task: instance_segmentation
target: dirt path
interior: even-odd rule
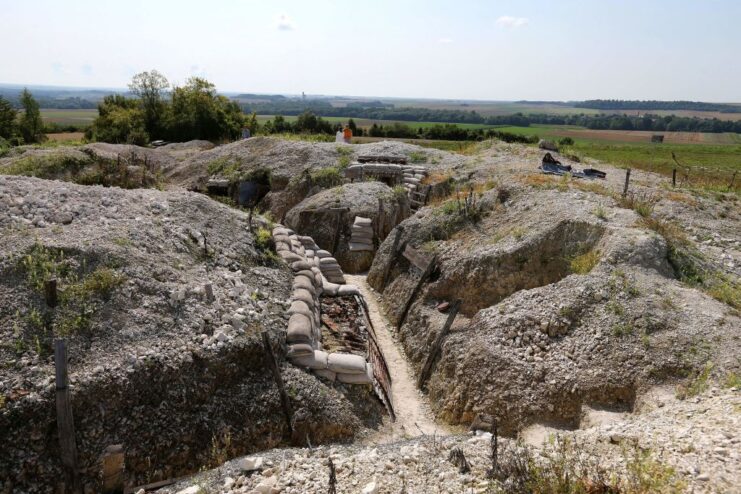
[[[377,334],[378,343],[386,360],[392,380],[392,399],[397,419],[393,424],[389,421],[382,430],[370,437],[368,442],[375,443],[383,443],[405,438],[414,437],[422,435],[443,434],[448,433],[446,429],[436,423],[426,397],[416,389],[415,375],[403,352],[400,343],[392,336],[391,325],[381,312],[376,293],[372,291],[366,281],[366,275],[344,275],[348,283],[358,286],[368,305],[369,316]]]

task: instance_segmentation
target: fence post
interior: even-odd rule
[[[631,170],[629,167],[626,171],[626,174],[624,187],[622,195],[624,197],[628,194],[629,185]]]
[[[78,468],[78,462],[71,402],[68,384],[67,353],[66,342],[62,339],[55,339],[55,346],[56,407],[57,411],[57,425],[59,437],[62,463],[64,467],[68,485],[72,486],[72,490],[66,489],[77,494],[81,492],[81,487]]]
[[[673,169],[672,178],[672,187],[675,188],[676,188],[676,177],[677,169],[675,168]]]

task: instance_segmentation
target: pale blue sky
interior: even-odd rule
[[[0,83],[124,87],[134,73],[156,67],[175,83],[182,83],[191,75],[204,75],[224,91],[447,98],[500,100],[616,98],[637,99],[682,99],[741,102],[741,0],[612,0],[370,1],[140,0],[0,0]]]

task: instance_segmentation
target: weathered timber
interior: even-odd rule
[[[418,388],[423,389],[430,376],[432,369],[432,367],[439,353],[444,340],[448,333],[457,315],[462,301],[458,298],[452,305],[444,326],[438,334],[436,339],[431,348],[424,365],[420,373],[418,380]]]
[[[407,245],[404,250],[402,254],[411,263],[415,266],[421,270],[424,270],[429,264],[432,258],[430,256],[426,255],[420,250]]]
[[[82,492],[79,474],[78,458],[76,445],[75,432],[70,393],[68,383],[67,352],[66,342],[62,339],[55,339],[55,360],[56,396],[57,425],[60,445],[61,461],[65,471],[66,483],[65,481],[66,492],[80,493]]]
[[[412,291],[403,309],[397,324],[397,330],[400,330],[404,323],[408,313],[416,297],[427,279],[434,269],[436,261],[436,257],[434,256],[422,273],[416,285]]]
[[[397,226],[395,229],[396,231],[393,242],[392,247],[390,258],[384,269],[383,277],[381,285],[381,293],[385,289],[391,269],[395,263],[398,252],[398,248],[401,237],[405,229],[401,226]]]
[[[282,407],[284,412],[289,435],[293,435],[292,417],[292,413],[289,400],[273,350],[270,338],[267,332],[262,332],[262,337],[265,354],[266,363],[272,373],[280,395]]]

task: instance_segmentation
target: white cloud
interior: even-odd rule
[[[449,38],[440,38],[438,41],[438,43],[443,44],[448,44],[453,43],[453,39]]]
[[[283,31],[291,31],[295,29],[295,25],[292,19],[285,14],[281,14],[276,21],[276,29]]]
[[[528,23],[528,19],[523,17],[501,16],[496,20],[496,24],[507,28],[514,29],[524,26]]]

